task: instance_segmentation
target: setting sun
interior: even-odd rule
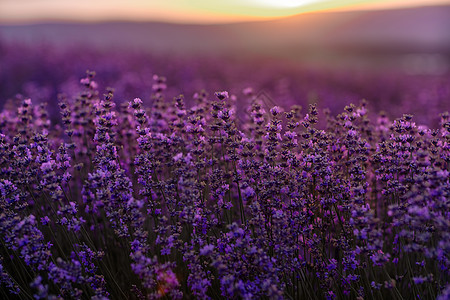
[[[264,6],[278,8],[293,8],[311,4],[319,2],[323,2],[324,1],[312,0],[249,0],[252,4]]]

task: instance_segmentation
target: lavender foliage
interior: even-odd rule
[[[115,102],[115,90],[108,87],[102,96],[94,72],[88,71],[76,92],[59,96],[60,119],[56,120],[41,102],[18,95],[15,100],[18,106],[5,105],[0,114],[0,283],[4,298],[37,299],[410,299],[447,299],[449,294],[450,252],[450,117],[448,112],[441,112],[439,126],[432,128],[417,124],[411,114],[392,120],[387,115],[370,113],[371,105],[364,101],[357,105],[348,105],[336,117],[312,104],[304,111],[300,106],[268,106],[262,96],[247,87],[241,95],[221,90],[210,96],[206,91],[169,98],[170,78],[154,75],[150,102],[135,98]],[[250,103],[244,110],[240,102]]]

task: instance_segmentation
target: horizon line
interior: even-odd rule
[[[174,25],[212,26],[217,25],[255,23],[282,20],[293,18],[303,15],[305,15],[339,14],[365,12],[381,12],[405,10],[410,10],[426,8],[450,7],[450,3],[443,3],[436,5],[431,4],[429,5],[402,6],[387,8],[373,8],[355,7],[351,8],[345,7],[324,9],[311,11],[306,11],[289,15],[279,16],[228,16],[221,20],[215,22],[205,20],[201,21],[195,20],[180,20],[168,18],[149,18],[143,17],[133,18],[125,16],[119,17],[84,18],[74,17],[50,17],[22,18],[0,19],[0,26],[23,26],[32,25],[55,24],[95,24],[118,23],[150,23]]]

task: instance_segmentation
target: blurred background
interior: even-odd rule
[[[154,1],[150,0],[0,0],[0,107],[8,102],[13,103],[18,94],[40,101],[55,102],[58,93],[74,94],[77,89],[79,80],[87,69],[96,70],[101,88],[112,86],[116,88],[116,98],[124,102],[138,96],[151,103],[152,74],[167,76],[169,97],[184,93],[188,100],[197,91],[204,89],[211,93],[217,90],[228,90],[240,97],[244,88],[251,87],[275,104],[285,106],[315,102],[337,114],[348,103],[367,99],[374,113],[384,109],[393,117],[398,117],[401,112],[415,114],[419,122],[432,126],[436,124],[438,113],[450,109],[450,1],[444,0],[333,1],[315,0],[191,0]]]

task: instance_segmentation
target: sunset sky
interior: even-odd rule
[[[348,10],[379,9],[387,9],[431,5],[450,5],[450,0],[385,0],[377,1],[337,0],[330,1],[326,0],[0,0],[0,23],[24,23],[46,21],[94,21],[117,20],[144,21],[158,21],[182,23],[222,23],[263,19],[293,15],[306,12]]]

